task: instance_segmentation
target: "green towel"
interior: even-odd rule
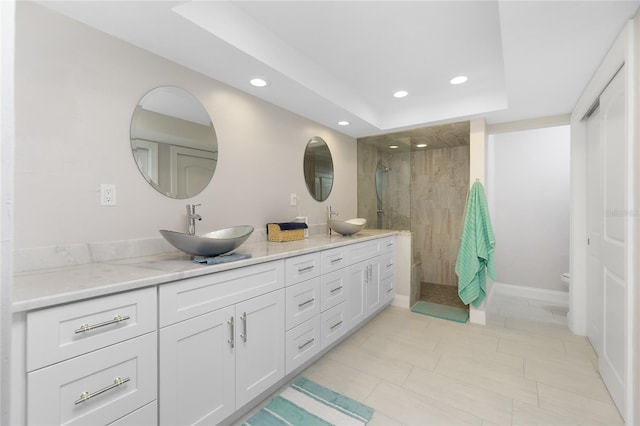
[[[476,181],[472,186],[467,203],[461,240],[456,263],[455,271],[458,276],[458,295],[465,304],[472,303],[476,308],[480,305],[486,296],[486,274],[495,281],[494,249],[495,241],[483,188],[480,182]]]

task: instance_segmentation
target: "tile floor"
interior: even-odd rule
[[[307,369],[301,374],[314,381],[373,407],[376,413],[369,425],[575,425],[580,424],[617,425],[623,423],[597,371],[597,357],[586,338],[573,335],[560,320],[562,308],[504,296],[492,302],[488,314],[488,324],[484,326],[457,323],[412,313],[407,310],[391,306]]]

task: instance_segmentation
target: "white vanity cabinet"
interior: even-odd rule
[[[12,423],[31,425],[47,424],[136,426],[149,425],[210,425],[232,421],[251,407],[252,403],[272,392],[336,344],[346,335],[392,301],[395,290],[395,235],[383,237],[339,240],[338,247],[326,248],[320,244],[302,254],[278,256],[274,259],[226,269],[186,278],[180,273],[162,278],[146,287],[108,294],[110,289],[99,287],[93,297],[69,303],[15,311],[13,324]],[[83,292],[85,282],[77,282]]]
[[[146,407],[157,399],[157,353],[156,292],[155,287],[28,312],[26,316],[26,390],[25,423],[30,425],[55,424],[110,424],[117,421],[122,425],[128,424],[127,417],[141,424],[157,424],[157,411],[150,412]],[[139,409],[143,411],[132,416]]]
[[[160,286],[160,322],[163,326],[160,331],[159,360],[159,377],[160,425],[217,424],[282,379],[285,373],[284,362],[284,261],[275,261],[180,281]]]

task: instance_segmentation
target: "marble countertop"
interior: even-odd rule
[[[14,276],[12,303],[13,312],[22,312],[109,294],[151,286],[222,271],[314,252],[378,238],[397,234],[399,231],[381,230],[364,230],[354,236],[326,235],[313,235],[303,240],[278,243],[265,241],[261,242],[245,243],[235,251],[241,253],[250,253],[252,258],[214,265],[205,265],[194,263],[189,255],[176,252],[152,256],[85,264],[76,266],[21,273]]]

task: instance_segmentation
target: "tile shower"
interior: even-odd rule
[[[464,211],[469,185],[469,122],[462,122],[358,139],[358,216],[368,219],[368,227],[411,231],[413,240],[413,265],[411,289],[411,305],[421,298],[439,303],[463,307],[457,296],[457,277],[454,272],[464,216]]]

